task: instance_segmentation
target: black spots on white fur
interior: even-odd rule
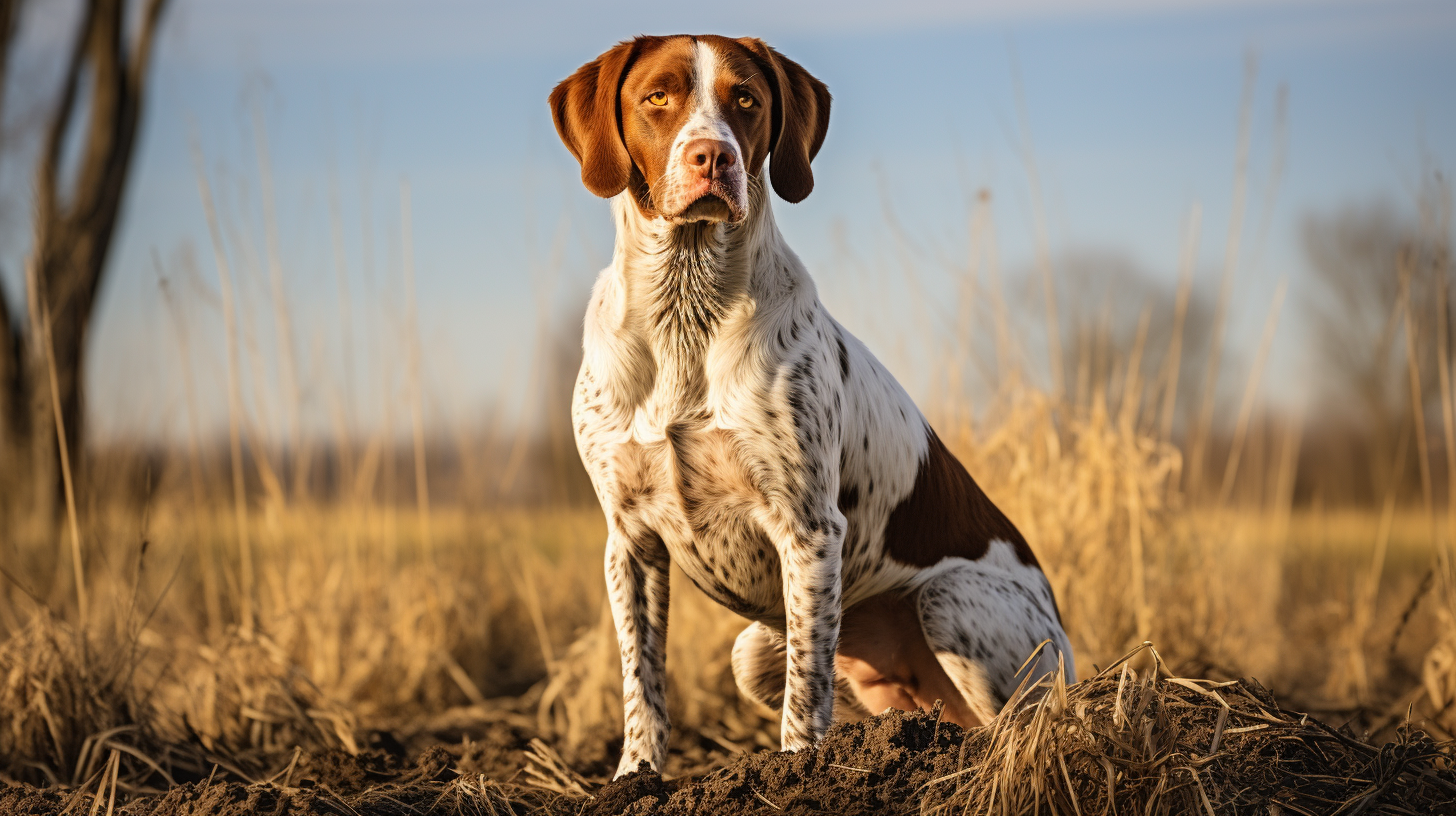
[[[850,371],[850,362],[847,348],[842,336],[837,336],[836,339],[842,381],[848,382]]]
[[[795,363],[790,372],[790,382],[796,384],[802,384],[809,379],[810,370],[808,359],[800,359]]]
[[[693,583],[708,596],[714,599],[734,613],[746,617],[751,617],[757,613],[762,613],[762,609],[736,593],[728,586],[726,580],[715,581],[705,586],[694,579]]]
[[[807,361],[799,360],[789,371],[789,408],[794,414],[794,427],[799,427],[804,419],[804,410],[808,403],[804,397],[804,386],[810,372]]]

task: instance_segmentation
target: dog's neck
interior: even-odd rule
[[[626,192],[613,202],[617,231],[613,265],[620,273],[626,301],[624,317],[660,356],[698,356],[721,330],[725,320],[745,306],[755,311],[760,303],[772,303],[808,280],[798,260],[786,249],[774,219],[767,192],[759,178],[750,181],[748,214],[741,223],[694,222],[680,225],[645,214]]]

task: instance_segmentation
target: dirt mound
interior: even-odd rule
[[[1103,689],[1072,687],[1064,703],[1050,697],[984,729],[966,732],[927,713],[886,713],[863,723],[836,726],[812,752],[754,754],[703,777],[668,782],[647,771],[601,786],[583,814],[653,816],[762,813],[911,814],[933,809],[952,814],[992,812],[1031,814],[1353,813],[1456,814],[1456,777],[1451,746],[1436,744],[1418,732],[1406,730],[1398,741],[1378,748],[1303,716],[1282,711],[1250,680],[1231,684],[1163,683],[1161,693],[1139,683],[1124,684],[1120,708],[1113,676],[1110,694],[1088,694]]]
[[[711,814],[776,809],[792,813],[892,813],[917,810],[923,789],[931,781],[953,771],[965,733],[956,725],[940,722],[933,713],[888,713],[863,722],[835,726],[811,752],[750,754],[719,770],[695,779],[666,781],[646,770],[608,784],[597,791],[585,813],[594,816],[613,814]]]
[[[683,816],[690,814],[794,813],[876,814],[921,812],[1050,814],[1381,813],[1456,814],[1456,764],[1452,744],[1438,744],[1407,725],[1394,742],[1377,747],[1302,714],[1285,711],[1255,680],[1216,682],[1173,677],[1151,646],[1144,646],[1090,680],[1069,687],[1056,680],[1026,691],[987,727],[965,732],[930,713],[886,713],[862,723],[837,726],[811,751],[749,755],[705,776],[670,783],[646,771],[598,788],[584,813]]]
[[[935,712],[890,713],[833,728],[812,751],[742,755],[718,770],[672,781],[645,770],[602,785],[572,772],[546,745],[533,741],[524,752],[520,773],[494,780],[474,764],[481,750],[477,743],[431,747],[409,763],[386,751],[299,756],[266,784],[208,780],[179,785],[157,795],[118,798],[117,813],[153,816],[260,814],[522,814],[672,816],[765,813],[896,814],[932,808],[950,813],[1096,814],[1281,813],[1456,814],[1456,771],[1451,744],[1438,744],[1409,727],[1395,741],[1379,748],[1298,713],[1283,711],[1264,688],[1251,680],[1218,683],[1172,677],[1150,649],[1140,656],[1151,664],[1139,673],[1125,660],[1092,679],[1070,687],[1054,682],[1028,692],[985,728],[966,731],[938,720]],[[90,812],[90,792],[0,786],[0,813],[49,814]],[[102,782],[103,809],[111,795]]]

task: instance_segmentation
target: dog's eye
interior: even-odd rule
[[[661,91],[657,91],[647,97],[647,99],[653,106],[665,106],[667,103],[667,94]]]
[[[740,94],[737,100],[739,107],[744,109],[748,109],[754,106],[755,102],[754,98],[750,95],[745,93],[746,94]]]

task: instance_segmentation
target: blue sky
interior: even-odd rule
[[[213,253],[199,201],[192,144],[200,148],[227,230],[227,253],[254,316],[258,383],[275,374],[256,122],[266,131],[282,261],[305,411],[322,425],[345,402],[365,421],[401,421],[405,405],[384,409],[403,389],[408,314],[401,245],[401,185],[408,183],[427,410],[455,421],[535,414],[527,376],[545,315],[552,332],[568,332],[612,242],[605,204],[581,188],[573,160],[555,138],[544,100],[552,85],[614,42],[638,33],[712,32],[763,37],[825,81],[836,96],[828,139],[815,164],[816,192],[799,205],[774,202],[781,227],[814,273],[825,302],[921,395],[942,375],[913,352],[925,334],[899,259],[912,257],[921,299],[942,303],[954,289],[950,268],[966,261],[968,198],[979,188],[993,191],[1000,263],[1009,278],[1024,275],[1035,257],[1037,220],[1025,158],[1035,158],[1052,258],[1093,251],[1123,255],[1152,278],[1172,281],[1189,207],[1202,206],[1199,280],[1212,283],[1224,260],[1245,65],[1255,56],[1248,209],[1236,286],[1233,343],[1247,353],[1281,277],[1291,282],[1271,377],[1273,399],[1296,403],[1306,391],[1299,305],[1310,296],[1297,230],[1308,215],[1379,198],[1407,204],[1427,165],[1456,168],[1456,6],[1448,2],[1284,2],[1077,0],[793,3],[744,0],[729,14],[700,4],[389,2],[381,0],[176,0],[161,46],[130,197],[94,337],[91,403],[102,433],[168,434],[182,423],[184,382],[175,330],[158,290],[157,258],[186,316],[194,384],[204,424],[215,428],[224,420],[222,330]],[[347,332],[341,320],[330,212],[337,196],[352,312]],[[1276,101],[1287,88],[1285,128],[1277,128]],[[886,206],[904,228],[904,244],[887,225]],[[1271,189],[1281,137],[1284,162]]]

